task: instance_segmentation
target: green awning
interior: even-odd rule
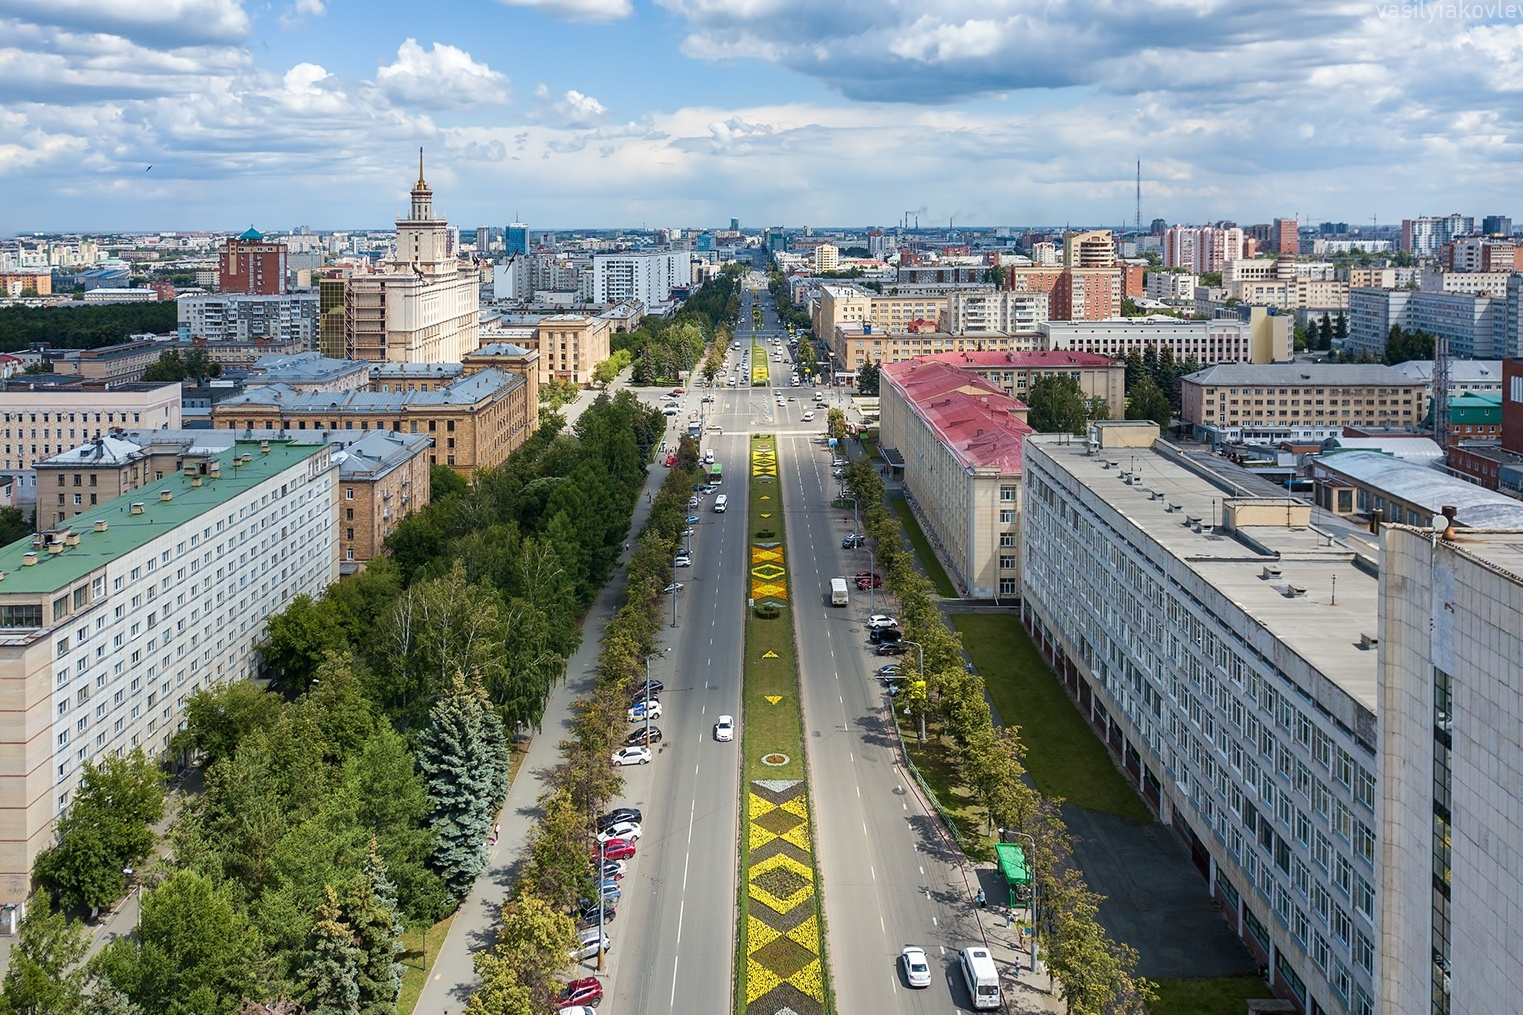
[[[1007,883],[1012,888],[1018,885],[1029,886],[1031,882],[1031,875],[1025,859],[1023,847],[1017,844],[999,843],[995,847],[999,868]]]

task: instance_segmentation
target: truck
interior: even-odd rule
[[[831,606],[844,607],[850,604],[846,579],[842,577],[831,578]]]

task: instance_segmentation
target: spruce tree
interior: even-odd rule
[[[469,685],[458,673],[449,692],[437,700],[430,713],[430,724],[420,738],[419,766],[423,774],[431,806],[429,823],[436,840],[433,862],[453,899],[463,898],[486,864],[485,846],[492,826],[492,816],[505,772],[506,737],[477,680]]]
[[[307,952],[300,975],[303,999],[309,1015],[358,1015],[360,994],[358,982],[359,951],[354,944],[354,933],[344,921],[332,886],[325,885],[325,900],[316,911],[317,919],[309,936]]]
[[[394,1015],[401,986],[401,966],[397,959],[401,949],[402,924],[398,914],[395,888],[391,882],[384,862],[379,855],[377,841],[372,837],[363,878],[350,889],[346,902],[346,917],[353,932],[358,953],[357,961],[358,1009],[361,1015]]]

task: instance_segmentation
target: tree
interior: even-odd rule
[[[280,697],[247,681],[234,681],[195,692],[186,700],[184,725],[171,742],[172,749],[183,753],[200,755],[208,769],[223,758],[231,756],[245,737],[257,730],[267,731],[273,727],[284,708]]]
[[[811,340],[807,336],[799,341],[795,357],[795,361],[800,378],[810,378],[818,373],[818,363],[816,351]]]
[[[1028,424],[1039,432],[1084,434],[1087,428],[1086,400],[1077,379],[1067,375],[1049,374],[1038,378],[1031,386],[1026,401],[1029,407]]]
[[[420,738],[418,764],[423,774],[431,806],[430,823],[437,841],[433,861],[452,897],[463,898],[486,863],[485,845],[491,829],[494,806],[499,797],[506,777],[506,744],[499,720],[489,706],[479,681],[468,682],[457,672],[448,691],[438,699],[430,713],[430,724]]]
[[[28,908],[19,925],[19,938],[12,951],[0,994],[0,1015],[76,1015],[83,1000],[84,972],[78,965],[88,946],[83,926],[70,922],[64,913],[54,911],[46,898],[36,898]]]
[[[491,951],[477,954],[475,962],[482,984],[467,1006],[465,1015],[503,1015],[555,1010],[559,986],[553,975],[566,966],[568,953],[575,945],[576,935],[573,921],[550,904],[532,894],[521,893],[502,907],[497,940]]]
[[[145,369],[142,377],[142,381],[161,383],[183,382],[187,375],[185,364],[178,350],[170,349],[160,355],[159,360]]]
[[[1333,334],[1333,327],[1328,313],[1324,312],[1318,324],[1318,335],[1319,343],[1318,348],[1325,350],[1331,349]]]
[[[0,545],[5,545],[30,536],[33,530],[32,525],[19,507],[12,506],[0,507]]]
[[[1221,288],[1223,284],[1222,279],[1222,274],[1219,270],[1200,273],[1199,280],[1200,285],[1212,288]]]
[[[300,974],[301,994],[309,1015],[360,1015],[359,966],[360,954],[353,941],[353,931],[343,918],[332,886],[325,886],[325,900],[316,910],[317,919],[309,936],[307,948]]]
[[[222,372],[221,364],[212,361],[204,345],[193,345],[185,354],[183,358],[183,365],[185,373],[187,379],[193,379],[197,385],[204,385],[208,378],[220,377]]]
[[[1341,340],[1346,339],[1348,335],[1348,319],[1345,312],[1341,311],[1334,322],[1334,329],[1333,334],[1334,338]]]
[[[434,464],[430,466],[430,502],[437,502],[455,494],[463,493],[469,489],[469,483],[453,469],[446,465]]]
[[[121,896],[127,888],[124,868],[138,866],[149,854],[156,838],[152,826],[163,816],[164,792],[161,775],[139,748],[126,758],[108,757],[99,768],[86,761],[80,787],[70,808],[56,825],[57,844],[37,856],[33,874],[68,908],[87,907],[95,912]]]
[[[1168,398],[1151,377],[1145,376],[1131,391],[1127,400],[1126,418],[1130,420],[1151,420],[1157,423],[1161,429],[1167,429],[1172,421],[1172,407]]]
[[[377,839],[372,838],[363,877],[350,890],[345,903],[346,920],[353,932],[356,951],[356,980],[359,1015],[393,1015],[400,994],[402,969],[400,962],[402,926],[398,913],[396,891],[389,878],[386,866],[380,855]]]
[[[879,364],[875,361],[869,360],[858,369],[858,394],[865,396],[876,397],[880,394],[881,373]]]

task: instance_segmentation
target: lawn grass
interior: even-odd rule
[[[957,598],[957,591],[946,574],[906,500],[902,498],[892,498],[890,502],[893,511],[898,515],[926,575],[941,596],[947,598]]]
[[[987,811],[976,802],[970,790],[963,784],[955,761],[953,745],[941,735],[938,723],[927,721],[927,739],[923,742],[918,739],[918,727],[914,720],[896,712],[901,735],[911,760],[942,809],[951,817],[956,826],[955,837],[967,855],[975,860],[993,859],[992,839],[987,833]]]
[[[1047,666],[1014,615],[963,615],[951,617],[968,653],[984,680],[990,698],[1004,723],[1018,727],[1027,750],[1026,764],[1034,786],[1047,797],[1058,797],[1078,806],[1143,822],[1153,822],[1153,815],[1114,764],[1108,751],[1081,716],[1067,693]]]
[[[1263,979],[1255,976],[1189,979],[1168,979],[1157,981],[1159,1000],[1149,1008],[1152,1015],[1241,1015],[1245,1010],[1244,1002],[1249,999],[1274,997],[1273,992]]]
[[[402,938],[402,951],[399,958],[402,968],[402,979],[398,1010],[401,1015],[411,1015],[417,1003],[427,979],[430,964],[438,955],[454,918],[453,913],[428,928],[417,927],[404,931]],[[425,934],[427,951],[425,955]]]

